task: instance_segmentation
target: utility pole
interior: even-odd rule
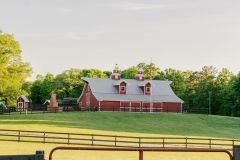
[[[213,92],[209,91],[209,115],[211,115],[211,99],[212,93]]]

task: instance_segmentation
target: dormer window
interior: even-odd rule
[[[151,87],[146,87],[146,93],[149,93],[150,95],[151,91]]]
[[[151,95],[151,83],[149,82],[145,84],[145,95]]]
[[[121,86],[120,90],[121,88],[121,92],[126,92],[126,86]]]
[[[117,90],[119,94],[126,94],[127,90],[127,83],[125,81],[117,80],[119,81],[115,81],[113,84],[114,86]]]
[[[126,94],[126,89],[127,83],[123,81],[123,82],[120,83],[119,88],[119,93],[122,94]]]
[[[151,92],[152,86],[151,82],[145,81],[142,82],[138,84],[138,85],[142,91],[144,95],[151,95],[152,91]]]

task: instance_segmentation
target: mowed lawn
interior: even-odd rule
[[[25,125],[47,125],[66,128],[87,129],[107,131],[124,132],[138,133],[161,134],[167,135],[188,136],[199,136],[210,137],[229,138],[233,138],[240,139],[240,118],[217,116],[200,115],[192,114],[184,114],[162,113],[132,113],[110,112],[66,112],[62,113],[51,113],[39,114],[17,115],[0,115],[0,122],[1,128],[7,128],[12,125]]]
[[[151,113],[143,113],[95,112],[66,112],[64,113],[31,114],[25,115],[0,115],[0,129],[14,129],[31,130],[78,133],[119,135],[136,136],[189,136],[187,137],[196,136],[229,138],[240,138],[240,118],[213,116],[183,114]],[[108,160],[129,160],[138,159],[138,153],[120,152],[107,152],[85,151],[65,151],[63,152],[57,152],[54,156],[54,160],[73,160],[80,159],[97,160],[101,159]],[[5,141],[0,141],[0,146],[5,146],[0,148],[0,155],[17,154],[28,154],[33,153],[37,150],[44,150],[46,154],[45,159],[48,159],[48,155],[51,149],[57,146],[62,146],[61,144],[13,142]],[[203,159],[208,160],[227,160],[228,158],[225,154],[221,153],[145,153],[143,158],[150,160],[155,160],[159,159],[164,160],[184,160],[188,159],[195,160],[199,160]]]

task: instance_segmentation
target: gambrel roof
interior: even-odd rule
[[[155,80],[148,80],[140,81],[133,79],[127,79],[113,80],[110,78],[89,78],[83,77],[82,80],[88,83],[94,96],[95,96],[97,100],[102,101],[102,100],[113,101],[131,101],[146,102],[150,101],[150,97],[152,102],[174,102],[183,103],[183,100],[176,96],[172,89],[170,85],[172,83],[171,81]],[[117,84],[121,84],[119,83],[124,82],[127,84],[126,90],[126,94],[119,94],[115,87],[113,87]],[[148,83],[150,83],[152,87],[152,95],[144,95],[144,94],[140,87]]]

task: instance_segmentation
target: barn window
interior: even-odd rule
[[[151,93],[151,87],[146,87],[146,93]]]
[[[126,90],[126,86],[121,86],[121,92],[125,92]]]

